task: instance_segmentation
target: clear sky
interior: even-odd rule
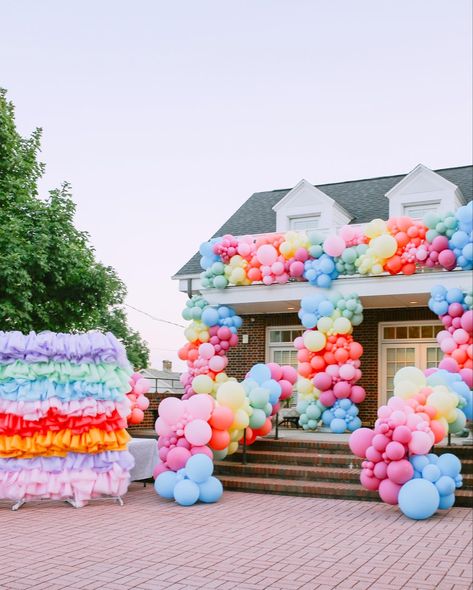
[[[155,316],[178,322],[185,298],[170,277],[209,236],[255,191],[292,187],[303,177],[315,184],[407,172],[420,162],[432,168],[471,164],[471,0],[195,0],[68,0],[0,0],[0,83],[17,106],[17,123],[23,135],[40,125],[44,130],[42,159],[48,164],[42,192],[70,180],[77,205],[77,226],[89,232],[99,259],[115,267],[128,286],[128,303]],[[129,320],[149,342],[155,367],[164,359],[176,360],[176,351],[184,342],[182,331],[130,310]]]

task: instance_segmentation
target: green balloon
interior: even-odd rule
[[[253,412],[249,419],[249,426],[252,428],[257,429],[261,427],[262,427],[266,420],[266,415],[264,411],[260,409],[253,409]]]
[[[196,320],[200,320],[202,312],[201,308],[197,307],[193,307],[191,311],[192,315],[192,319]]]
[[[228,284],[228,280],[223,276],[219,275],[214,278],[213,283],[214,288],[218,289],[222,289],[226,288]]]
[[[268,390],[258,387],[250,392],[249,396],[248,396],[252,407],[259,409],[264,409],[269,400],[269,394]]]
[[[448,428],[449,432],[453,434],[462,432],[465,427],[466,423],[466,417],[464,413],[460,410],[457,409],[457,414],[456,418],[454,422],[448,424]]]
[[[317,420],[321,417],[321,412],[319,408],[315,404],[311,404],[307,409],[307,415],[310,421],[311,420]]]
[[[344,262],[352,264],[354,263],[357,257],[357,253],[355,249],[353,248],[347,248],[342,254],[341,256]]]
[[[299,421],[300,425],[306,425],[308,422],[308,418],[307,414],[304,413],[300,416]]]

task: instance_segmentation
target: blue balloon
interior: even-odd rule
[[[318,307],[319,314],[322,316],[331,316],[334,311],[334,307],[332,303],[330,301],[326,300],[320,303]]]
[[[317,278],[316,283],[318,287],[323,288],[330,288],[332,281],[331,277],[327,274],[320,274]]]
[[[348,424],[348,429],[351,433],[352,432],[362,427],[362,423],[359,417],[357,416],[355,416]]]
[[[437,285],[431,289],[431,294],[433,298],[437,298],[444,299],[446,296],[447,290],[444,286],[440,285]]]
[[[441,472],[438,466],[430,463],[422,469],[422,477],[425,479],[434,483],[435,482],[442,476]]]
[[[199,484],[204,482],[212,475],[214,466],[212,460],[206,455],[202,453],[197,453],[188,459],[185,469],[188,477],[194,482]]]
[[[351,409],[352,405],[352,402],[348,399],[345,398],[338,401],[338,405],[341,409],[346,410],[347,410]]]
[[[266,381],[271,380],[271,373],[269,368],[265,364],[259,363],[252,367],[249,373],[249,377],[254,380],[260,385]]]
[[[200,484],[199,485],[199,500],[205,503],[210,503],[217,502],[221,497],[223,493],[223,487],[221,483],[217,478],[212,476],[206,481]]]
[[[447,475],[454,478],[460,474],[461,468],[461,463],[457,456],[450,453],[445,453],[440,456],[438,460],[438,466],[442,474],[443,475]]]
[[[185,506],[189,506],[195,504],[199,498],[200,491],[198,485],[194,482],[189,479],[184,479],[176,484],[174,491],[174,498],[179,505]]]
[[[328,410],[325,410],[322,415],[322,420],[324,424],[324,425],[329,426],[334,419],[335,417],[332,411]]]
[[[335,418],[344,419],[346,415],[346,413],[343,409],[339,407],[340,408],[335,409],[334,414]]]
[[[452,288],[447,291],[446,298],[447,302],[450,304],[455,302],[462,303],[464,298],[462,289],[456,288]]]
[[[398,501],[400,509],[407,517],[417,520],[422,520],[428,518],[434,514],[439,507],[440,501],[440,496],[438,491],[434,484],[428,480],[415,478],[409,481],[402,486],[399,493]]]
[[[453,492],[452,494],[440,497],[439,505],[439,509],[445,510],[450,508],[454,506],[455,500],[455,495]]]
[[[439,458],[436,454],[432,453],[430,453],[426,455],[426,457],[430,463],[436,465],[438,462]]]
[[[172,471],[165,471],[158,475],[155,481],[154,485],[156,493],[162,497],[168,499],[174,499],[174,489],[177,482],[177,474]]]
[[[409,460],[416,471],[421,472],[428,464],[429,466],[429,460],[427,456],[423,455],[413,455],[415,456],[411,456]]]
[[[456,487],[454,479],[449,476],[443,475],[435,483],[435,484],[439,492],[440,496],[447,496],[454,493]]]
[[[334,418],[330,423],[330,428],[334,433],[339,434],[344,433],[346,429],[346,421],[340,418]]]
[[[323,300],[322,296],[318,295],[308,296],[301,299],[301,309],[307,312],[314,313],[320,304]]]
[[[226,306],[219,306],[218,310],[218,314],[220,317],[221,318],[229,318],[231,315],[231,309]]]
[[[211,327],[217,325],[219,322],[219,313],[217,309],[210,307],[206,307],[203,311],[201,316],[201,320],[206,326]]]
[[[302,323],[305,328],[310,329],[314,328],[317,324],[318,319],[316,315],[314,313],[304,312],[301,319]]]

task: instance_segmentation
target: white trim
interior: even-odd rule
[[[378,364],[377,368],[378,380],[378,396],[377,394],[378,407],[387,403],[384,387],[386,379],[386,365],[384,351],[389,344],[393,344],[393,348],[416,348],[415,354],[417,358],[421,344],[423,349],[429,344],[433,344],[438,345],[436,338],[400,339],[384,339],[383,334],[385,327],[407,326],[420,326],[427,325],[440,326],[443,324],[438,320],[434,319],[430,320],[390,321],[378,323]]]
[[[270,331],[283,330],[293,330],[304,331],[304,327],[301,324],[297,325],[285,325],[281,326],[275,325],[270,325],[266,326],[265,331],[265,363],[271,362],[269,352],[271,348],[269,338]],[[292,345],[292,349],[296,350],[292,342],[286,343],[280,343],[274,344],[273,348],[276,347],[291,347]],[[293,312],[287,312],[290,313],[295,313]]]
[[[409,185],[414,178],[423,174],[435,180],[439,187],[452,191],[457,192],[463,197],[457,185],[456,185],[428,167],[422,164],[418,164],[414,169],[404,176],[402,180],[392,187],[385,195],[388,199],[390,199]]]

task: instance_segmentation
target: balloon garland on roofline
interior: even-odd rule
[[[201,278],[203,288],[223,289],[230,285],[273,284],[284,284],[290,281],[304,281],[321,288],[329,288],[334,280],[340,276],[359,275],[403,274],[410,275],[422,268],[442,268],[449,271],[459,267],[463,270],[473,270],[473,248],[472,229],[473,205],[471,201],[453,213],[429,214],[421,221],[406,217],[391,218],[387,221],[376,219],[363,226],[344,225],[337,233],[324,238],[317,232],[301,232],[273,233],[260,236],[246,236],[238,238],[231,235],[226,235],[203,243],[200,247],[202,273]]]

